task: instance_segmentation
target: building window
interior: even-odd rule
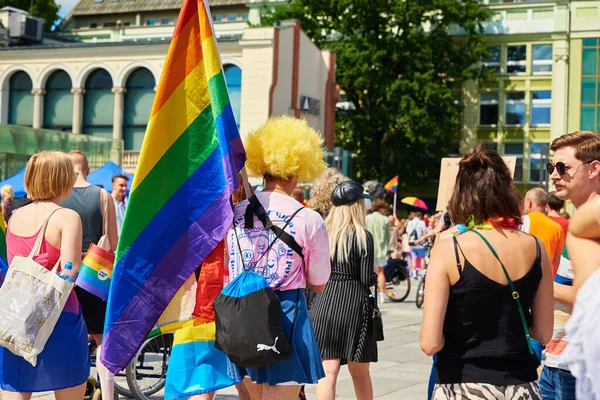
[[[230,21],[236,21],[238,18],[238,16],[236,15],[228,15],[227,20]]]
[[[162,19],[161,21],[161,25],[168,25],[170,24],[170,20],[168,19]]]
[[[551,91],[537,91],[535,92],[531,92],[531,125],[549,125],[551,122]]]
[[[131,22],[129,21],[125,21],[127,22],[123,22],[123,26],[126,27],[130,26],[131,24]]]
[[[533,57],[533,61],[532,70],[534,74],[552,73],[552,44],[547,45],[535,45],[532,47]]]
[[[217,22],[221,22],[223,20],[223,16],[221,15],[214,15],[213,18],[214,21]]]
[[[498,93],[484,93],[480,95],[479,106],[479,125],[496,125],[498,121]]]
[[[90,28],[97,28],[98,24],[96,23],[91,23],[90,26]]]
[[[498,74],[500,71],[500,57],[501,49],[500,46],[498,46],[487,48],[489,56],[483,59],[482,64],[485,67],[489,69],[491,73]]]
[[[585,130],[600,131],[600,91],[599,87],[600,81],[600,69],[598,57],[600,56],[600,40],[588,38],[583,40],[582,59],[581,103],[580,116],[580,129]]]
[[[542,181],[545,177],[545,166],[548,160],[548,144],[540,143],[532,143],[530,146],[530,182],[538,182]]]
[[[507,46],[507,73],[511,74],[526,73],[527,56],[526,45],[519,45],[515,46]]]
[[[523,143],[507,143],[504,147],[504,154],[507,156],[515,156],[517,157],[516,161],[516,165],[514,177],[514,182],[522,182],[523,178]]]
[[[249,16],[248,13],[244,13],[242,17],[243,21],[247,21]]]
[[[156,20],[154,19],[149,19],[148,21],[147,19],[146,25],[147,25],[151,26],[156,25]]]
[[[116,21],[111,21],[109,22],[105,22],[103,25],[103,27],[116,27],[117,25]]]
[[[89,28],[89,24],[87,23],[80,23],[79,25],[79,29],[85,29]]]
[[[525,100],[524,102],[525,92],[513,92],[511,93],[506,93],[505,110],[505,124],[508,125],[520,126],[524,125],[525,117]]]

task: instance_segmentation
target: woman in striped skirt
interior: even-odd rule
[[[370,323],[373,310],[369,301],[370,287],[377,282],[374,270],[374,248],[373,237],[365,228],[365,210],[362,185],[352,181],[347,181],[336,185],[332,195],[333,207],[325,222],[329,237],[330,253],[332,257],[331,274],[330,279],[323,293],[317,296],[310,312],[320,350],[326,377],[320,380],[317,386],[317,400],[331,400],[335,398],[336,383],[341,364],[347,364],[352,377],[357,400],[373,400],[373,392],[368,363],[377,361],[377,346]]]

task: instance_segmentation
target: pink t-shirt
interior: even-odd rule
[[[282,291],[305,288],[307,282],[313,285],[322,285],[327,283],[331,271],[328,236],[323,220],[319,214],[309,209],[303,209],[296,215],[285,230],[293,237],[303,250],[304,264],[301,257],[282,241],[278,240],[263,257],[264,252],[275,238],[275,233],[270,230],[266,231],[259,219],[254,217],[254,228],[250,230],[242,229],[244,225],[244,213],[249,201],[243,201],[235,206],[234,210],[235,216],[234,220],[244,260],[245,265],[265,277],[273,289]],[[291,197],[274,192],[262,192],[257,194],[258,199],[267,212],[273,224],[283,228],[286,222],[302,205]],[[227,238],[230,278],[234,278],[244,269],[240,257],[240,253],[234,230],[230,229]]]

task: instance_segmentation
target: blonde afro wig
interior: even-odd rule
[[[333,206],[331,200],[331,196],[334,189],[338,184],[349,179],[342,174],[335,168],[327,168],[324,172],[318,179],[314,181],[310,191],[310,198],[308,204],[311,208],[320,212],[324,215],[328,213]]]
[[[246,166],[250,175],[261,177],[267,175],[288,180],[294,177],[303,182],[310,182],[319,177],[327,166],[324,160],[323,141],[320,135],[303,120],[287,116],[273,117],[260,127],[246,135],[244,142],[247,157]]]

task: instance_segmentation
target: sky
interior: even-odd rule
[[[58,0],[55,2],[61,6],[61,10],[60,10],[59,14],[61,17],[65,17],[68,13],[74,6],[77,2],[79,0]]]

